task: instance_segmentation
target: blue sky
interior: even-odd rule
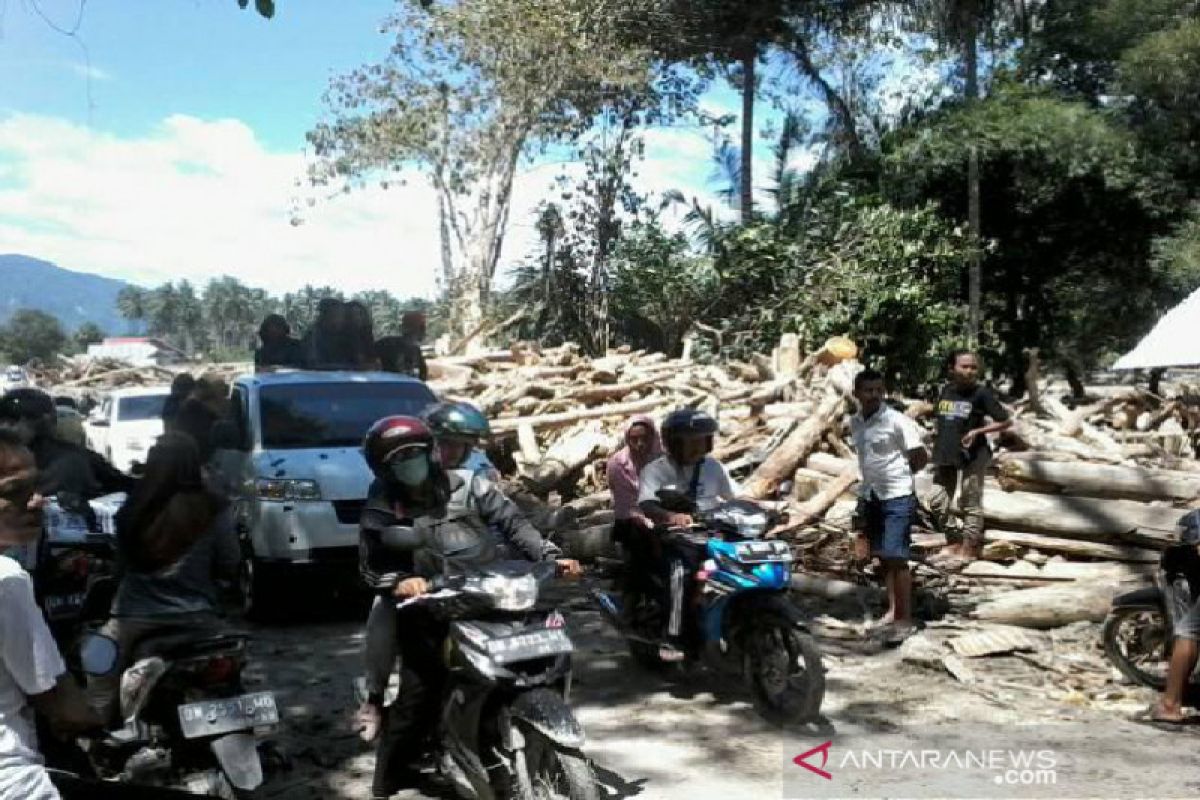
[[[57,32],[37,12],[62,29],[74,26],[81,0],[0,0],[0,250],[50,259],[63,266],[149,284],[185,277],[201,283],[220,274],[234,274],[251,284],[282,292],[307,283],[331,283],[347,290],[385,288],[404,295],[433,293],[437,248],[433,193],[419,175],[391,191],[372,189],[309,206],[302,186],[304,135],[321,113],[321,97],[330,76],[382,58],[389,44],[378,28],[393,0],[278,0],[276,17],[268,21],[228,0],[87,0],[76,38]],[[675,188],[713,203],[711,131],[684,126],[647,132],[647,160],[639,168],[639,188],[652,193]],[[516,261],[532,243],[532,212],[562,166],[527,164],[517,182],[504,263]],[[709,108],[737,113],[738,93],[720,84],[703,98]],[[769,165],[769,142],[756,146],[757,172]],[[776,112],[762,102],[757,115],[765,125]],[[299,208],[305,223],[292,224]]]

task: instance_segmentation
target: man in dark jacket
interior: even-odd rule
[[[88,514],[85,501],[114,492],[129,491],[133,483],[132,479],[117,470],[98,454],[84,448],[62,441],[55,436],[57,413],[51,397],[38,389],[25,388],[13,390],[0,399],[0,423],[15,430],[19,438],[34,454],[38,471],[37,492],[44,496],[58,496],[60,502],[69,506],[79,503],[77,510]]]
[[[285,318],[278,314],[271,314],[264,319],[258,331],[262,346],[255,351],[254,360],[256,372],[274,367],[297,368],[303,367],[304,357],[301,342],[291,336],[291,329]]]
[[[196,384],[195,378],[189,373],[184,372],[176,375],[172,381],[168,396],[164,402],[162,413],[164,432],[171,432],[174,428],[179,411],[184,402],[191,396]]]
[[[387,728],[379,743],[373,787],[374,797],[389,797],[411,775],[410,766],[419,750],[424,733],[421,724],[435,717],[443,676],[440,647],[445,627],[416,612],[405,616],[405,638],[396,648],[397,601],[426,593],[439,568],[437,560],[424,557],[431,542],[458,541],[473,563],[486,563],[497,558],[496,541],[488,527],[497,528],[513,553],[532,561],[558,557],[557,548],[545,541],[496,486],[483,478],[440,468],[432,434],[421,420],[411,417],[388,417],[373,425],[366,438],[363,453],[376,477],[360,522],[360,566],[364,581],[378,596],[367,630],[368,701],[360,713],[365,724],[374,713],[374,725],[378,728],[384,689],[398,650],[403,654],[400,695],[388,711]],[[561,571],[578,575],[578,562],[557,558]]]
[[[229,412],[229,389],[223,380],[215,375],[205,375],[198,380],[192,394],[181,406],[175,420],[174,430],[190,435],[200,447],[202,461],[207,463],[215,451],[215,445],[212,435],[213,426],[219,421],[227,417]]]
[[[426,322],[424,313],[413,311],[403,314],[401,325],[401,335],[381,338],[376,344],[376,353],[382,370],[409,375],[427,381],[428,370],[421,347],[426,335]]]

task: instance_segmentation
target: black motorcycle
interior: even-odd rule
[[[561,797],[573,800],[598,800],[599,790],[589,762],[582,752],[584,733],[568,704],[573,646],[558,610],[536,609],[540,586],[555,575],[554,562],[503,561],[465,569],[459,574],[437,579],[434,592],[398,605],[422,605],[437,618],[450,622],[444,654],[448,675],[437,736],[441,754],[439,770],[462,796],[479,800]]]
[[[1123,675],[1136,684],[1160,691],[1164,689],[1173,643],[1172,595],[1195,602],[1200,593],[1200,576],[1186,566],[1195,556],[1193,545],[1176,545],[1163,551],[1153,585],[1123,594],[1115,598],[1102,629],[1102,640],[1106,657]],[[1200,669],[1193,673],[1184,698],[1185,705],[1200,709]]]
[[[258,736],[271,730],[280,721],[275,699],[270,691],[246,693],[242,681],[248,636],[227,631],[182,630],[151,636],[139,643],[121,681],[121,714],[126,726],[93,743],[88,752],[95,774],[133,784],[170,787],[183,785],[193,793],[226,798],[251,798],[265,781]],[[80,662],[88,675],[106,675],[116,668],[118,659],[116,642],[98,633],[84,637],[80,649]]]

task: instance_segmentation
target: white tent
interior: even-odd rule
[[[1114,364],[1114,369],[1146,369],[1162,367],[1200,366],[1200,289],[1196,289],[1191,295],[1161,318],[1148,335],[1144,337],[1134,349],[1123,356]]]

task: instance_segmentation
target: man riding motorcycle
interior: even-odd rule
[[[643,468],[640,478],[639,508],[652,521],[662,527],[683,528],[693,524],[692,515],[664,507],[658,496],[661,491],[673,491],[687,496],[699,511],[709,510],[723,501],[735,498],[740,490],[722,463],[709,456],[718,428],[716,420],[704,411],[684,407],[669,414],[662,425],[661,434],[666,453]],[[681,649],[684,603],[693,575],[698,568],[693,549],[668,539],[663,546],[665,570],[669,588],[669,612],[664,623],[664,643],[660,649],[660,657],[667,661],[680,661],[684,655]]]
[[[443,402],[435,405],[423,413],[422,418],[433,434],[437,443],[441,463],[444,469],[464,470],[494,482],[498,479],[498,472],[480,446],[491,434],[489,421],[477,407],[465,402]]]
[[[38,389],[22,388],[8,392],[0,401],[0,424],[13,429],[21,440],[34,454],[38,471],[37,491],[43,496],[59,495],[60,505],[65,500],[81,503],[77,510],[87,513],[85,501],[113,492],[130,491],[134,481],[117,470],[101,456],[85,448],[63,441],[55,436],[57,411],[51,397]]]
[[[366,461],[376,476],[360,523],[360,564],[364,581],[381,596],[376,607],[392,609],[385,618],[396,631],[395,602],[426,594],[447,564],[463,558],[484,564],[496,557],[496,541],[488,526],[496,527],[513,553],[533,561],[555,557],[564,573],[579,574],[578,562],[557,558],[557,549],[544,540],[511,503],[489,480],[442,468],[433,434],[421,419],[395,415],[376,422],[367,433],[363,448]],[[416,610],[403,616],[405,631],[401,645],[402,671],[400,696],[390,708],[377,753],[373,795],[387,798],[411,773],[411,764],[419,753],[428,720],[435,718],[443,674],[440,647],[446,629]],[[386,679],[394,664],[395,644],[386,642],[378,618],[372,626],[378,635],[373,645],[368,632],[368,694],[368,704],[381,706]],[[449,559],[433,555],[432,542],[441,553],[454,553]]]

